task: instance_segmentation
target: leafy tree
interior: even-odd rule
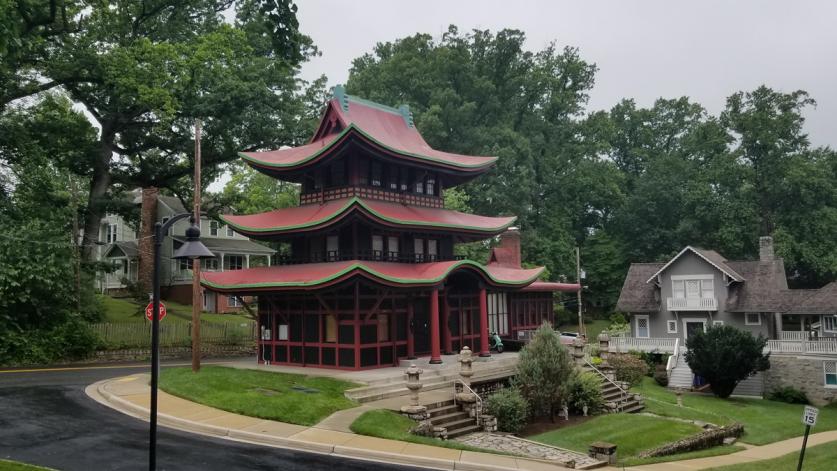
[[[536,332],[530,343],[528,343],[520,353],[517,368],[516,384],[529,403],[535,415],[549,415],[554,422],[555,411],[560,409],[565,404],[569,405],[571,392],[576,380],[577,372],[569,352],[560,342],[559,337],[549,324],[544,323]]]
[[[77,0],[35,2],[22,0],[2,24],[12,24],[14,51],[13,61],[0,67],[0,105],[60,86],[76,103],[83,105],[100,127],[95,148],[76,163],[91,174],[84,228],[85,254],[89,259],[101,217],[112,189],[156,185],[189,196],[185,188],[192,171],[190,134],[195,118],[204,120],[203,158],[206,181],[214,179],[216,164],[236,158],[234,151],[293,144],[307,136],[321,101],[323,82],[319,80],[309,88],[295,76],[300,62],[316,52],[309,39],[298,32],[295,5],[289,0],[247,0],[233,3],[228,0],[152,1],[127,0],[105,3]],[[224,13],[230,11],[235,14],[232,21],[225,20]]]
[[[241,162],[231,164],[231,179],[224,187],[223,191],[216,197],[218,203],[237,214],[252,214],[295,206],[299,203],[299,188],[297,184],[281,181],[256,171]]]
[[[714,395],[723,398],[729,397],[739,383],[757,372],[770,369],[769,355],[762,352],[768,340],[762,336],[754,337],[751,333],[729,326],[724,325],[711,327],[705,332],[699,332],[687,338],[685,360],[695,374],[704,377],[711,386]]]

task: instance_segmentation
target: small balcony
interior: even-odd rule
[[[667,311],[718,311],[717,299],[713,297],[689,298],[679,298],[669,297],[667,300]]]

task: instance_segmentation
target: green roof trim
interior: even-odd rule
[[[478,169],[486,167],[493,164],[499,157],[488,157],[484,163],[474,164],[462,164],[448,161],[424,155],[405,152],[387,145],[379,141],[358,127],[355,123],[351,123],[330,142],[309,156],[290,164],[264,162],[254,157],[249,156],[242,152],[237,153],[241,158],[257,166],[273,168],[286,168],[297,167],[310,161],[327,152],[333,147],[344,137],[353,130],[377,145],[394,153],[419,159],[466,169]]]
[[[299,287],[313,287],[336,280],[355,270],[359,270],[381,279],[399,284],[435,284],[444,280],[454,271],[463,267],[471,267],[480,271],[489,279],[498,285],[517,286],[532,284],[542,273],[545,267],[541,267],[535,275],[521,282],[511,282],[497,279],[490,274],[483,265],[471,260],[462,260],[450,266],[441,276],[429,279],[414,279],[386,276],[367,266],[362,262],[357,262],[330,276],[317,280],[305,282],[293,282],[279,283],[273,282],[226,285],[218,284],[202,279],[200,283],[208,287],[225,290],[244,289]]]
[[[281,227],[259,228],[237,224],[229,220],[223,215],[219,216],[223,222],[241,231],[252,232],[265,232],[288,231],[303,229],[319,225],[339,217],[353,206],[356,205],[360,206],[371,213],[378,218],[397,225],[409,225],[427,227],[435,227],[465,230],[488,233],[501,231],[506,229],[512,225],[517,219],[515,215],[508,223],[492,228],[485,228],[463,225],[444,223],[438,223],[418,221],[409,221],[388,217],[383,215],[371,208],[359,197],[356,196],[351,198],[336,212],[322,219],[302,224]]]

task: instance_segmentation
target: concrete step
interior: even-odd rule
[[[475,425],[470,425],[470,426],[459,428],[453,431],[448,430],[448,437],[449,439],[464,435],[471,433],[482,431],[482,427]]]
[[[436,416],[441,416],[452,413],[460,410],[459,405],[450,404],[452,405],[448,405],[439,407],[432,407],[432,408],[428,406],[428,413],[431,418],[438,417]]]
[[[469,417],[468,413],[460,410],[458,411],[433,417],[432,416],[430,420],[433,425],[443,426],[447,426],[447,424],[454,423],[463,420],[469,420],[473,421],[473,419]]]
[[[453,421],[442,423],[436,423],[432,421],[430,422],[435,426],[441,426],[446,428],[449,433],[458,430],[462,428],[470,427],[475,425],[475,419],[468,417],[466,413],[465,418]]]

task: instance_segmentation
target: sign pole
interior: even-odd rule
[[[801,471],[803,463],[805,451],[806,450],[807,442],[811,426],[806,424],[805,431],[802,446],[800,453],[797,469],[797,471]]]
[[[201,263],[199,259],[193,259],[192,264],[193,277],[192,284],[192,372],[199,372],[201,364],[200,316],[202,309],[202,299],[200,281]],[[197,224],[200,225],[201,189],[201,121],[196,119],[195,126],[195,157],[194,180],[194,217]]]

